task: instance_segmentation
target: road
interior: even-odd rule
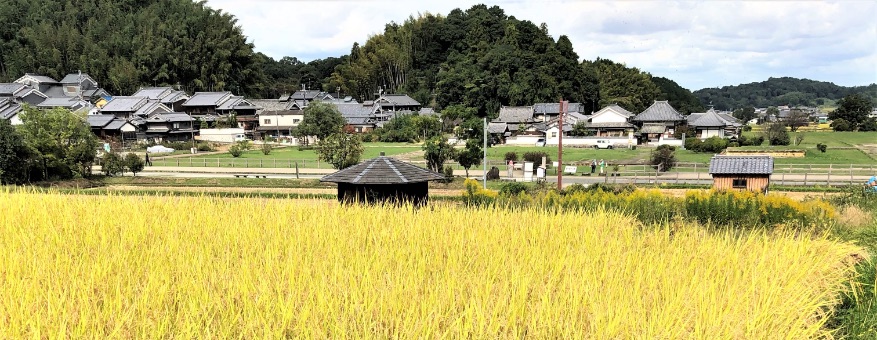
[[[301,178],[320,178],[335,171],[331,169],[304,169],[276,168],[225,168],[203,167],[155,167],[146,167],[138,176],[188,178],[221,178],[246,177],[284,178],[288,179]],[[563,176],[564,185],[576,183],[582,184],[603,183],[625,183],[648,184],[662,183],[673,184],[710,184],[712,180],[709,174],[690,172],[669,172],[656,175],[642,176],[622,176],[616,177],[594,176],[577,176],[567,175]],[[866,182],[870,176],[853,176],[818,174],[775,174],[770,177],[773,184],[784,185],[828,185],[832,186],[859,185]],[[469,170],[469,178],[481,179],[482,170]],[[465,176],[465,171],[456,169],[455,176]],[[545,181],[556,182],[556,176],[548,176]],[[94,167],[93,172],[99,172],[101,167]],[[500,175],[507,175],[504,171]],[[524,179],[517,177],[519,181]]]

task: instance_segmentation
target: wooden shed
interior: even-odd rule
[[[719,190],[746,190],[767,193],[771,175],[773,171],[774,163],[773,158],[768,156],[716,156],[711,159],[710,164],[709,171],[713,178],[713,188]]]
[[[442,174],[388,157],[382,156],[368,160],[326,176],[320,179],[321,182],[333,182],[338,184],[338,200],[343,203],[358,202],[372,204],[388,203],[396,204],[409,202],[417,206],[425,204],[428,199],[428,181],[445,179]]]

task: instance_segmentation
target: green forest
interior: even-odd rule
[[[26,73],[36,73],[58,78],[78,70],[88,73],[112,94],[127,95],[144,86],[174,85],[189,92],[226,90],[253,98],[278,98],[304,86],[363,101],[375,98],[377,92],[406,93],[423,104],[440,109],[454,104],[476,108],[478,115],[496,115],[500,107],[566,100],[583,103],[591,112],[614,102],[634,112],[641,112],[655,100],[667,100],[682,113],[702,111],[709,102],[721,110],[749,106],[829,104],[847,94],[864,91],[876,99],[877,84],[866,88],[845,88],[828,83],[790,78],[772,78],[766,82],[692,92],[673,81],[607,59],[581,60],[567,36],[552,36],[547,25],[518,19],[496,6],[475,5],[468,9],[456,9],[445,15],[427,13],[410,17],[402,23],[387,23],[382,33],[374,35],[363,44],[353,43],[349,54],[304,62],[291,55],[276,60],[255,50],[232,14],[210,8],[205,1],[175,0],[66,0],[5,0],[0,7],[0,63],[0,82],[11,82]]]
[[[715,105],[716,109],[728,110],[747,107],[763,107],[787,105],[792,106],[806,106],[815,107],[824,105],[829,106],[836,106],[835,102],[851,94],[861,94],[877,103],[877,83],[866,86],[846,87],[827,82],[787,77],[771,78],[766,81],[719,88],[704,88],[693,93],[702,103]]]

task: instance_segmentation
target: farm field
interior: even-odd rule
[[[78,196],[4,189],[0,195],[0,316],[0,338],[277,338],[282,337],[329,338],[518,337],[551,338],[807,338],[830,336],[825,309],[833,307],[854,269],[849,254],[865,254],[858,246],[790,231],[741,233],[708,232],[694,225],[642,226],[630,217],[607,212],[472,209],[439,203],[428,209],[352,206],[341,208],[336,202],[320,200],[224,199],[204,197]]]

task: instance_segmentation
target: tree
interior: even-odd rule
[[[582,121],[580,121],[573,125],[572,129],[569,134],[571,136],[590,136],[594,134],[593,130],[588,127],[586,122]]]
[[[750,106],[744,108],[735,110],[732,114],[734,117],[740,119],[744,124],[753,119],[757,118],[757,114],[755,112],[755,108]]]
[[[869,119],[868,114],[873,110],[873,104],[870,98],[868,98],[860,94],[851,94],[838,101],[838,108],[829,114],[829,118],[833,120],[842,119],[849,123],[850,131],[860,130],[861,125],[867,124]]]
[[[773,106],[769,107],[768,107],[766,111],[766,116],[770,117],[771,116],[775,118],[778,117],[779,113],[779,109],[777,107]]]
[[[123,159],[117,153],[113,152],[109,152],[104,154],[101,166],[103,171],[105,175],[110,177],[118,175],[123,174],[125,168],[125,164]]]
[[[27,173],[30,157],[30,151],[22,137],[10,123],[7,119],[0,119],[0,185],[21,184],[27,182]]]
[[[809,115],[802,110],[798,109],[793,109],[790,113],[786,120],[786,124],[792,132],[797,132],[798,128],[809,125]]]
[[[143,159],[139,156],[133,153],[128,153],[124,159],[124,165],[126,169],[130,172],[136,177],[136,173],[140,172],[145,168],[145,163]]]
[[[363,150],[362,142],[358,135],[339,132],[325,137],[318,142],[318,158],[332,165],[336,169],[343,169],[359,163]]]
[[[786,129],[785,123],[780,122],[769,123],[763,134],[764,138],[768,141],[769,145],[775,146],[780,145],[787,145],[791,144],[791,139],[789,133]]]
[[[272,146],[273,139],[269,137],[267,137],[263,142],[261,146],[261,150],[264,155],[269,155],[273,149],[273,144]]]
[[[677,160],[675,154],[675,147],[667,145],[661,145],[651,152],[650,163],[657,166],[657,170],[661,172],[669,171],[671,169],[676,166]]]
[[[424,157],[427,162],[427,165],[430,170],[438,172],[442,170],[444,163],[449,160],[454,159],[456,153],[454,149],[447,141],[444,137],[438,136],[439,137],[434,137],[426,141],[423,145]]]
[[[57,108],[49,110],[40,110],[24,105],[21,113],[22,125],[17,127],[19,133],[32,151],[34,174],[44,180],[53,179],[68,179],[78,176],[86,177],[91,175],[91,167],[95,159],[99,143],[97,139],[86,122],[84,113],[74,113],[62,108]]]
[[[303,119],[294,131],[295,136],[301,139],[313,136],[322,139],[330,135],[341,132],[345,121],[335,105],[316,101],[309,104],[303,111]]]
[[[832,127],[834,131],[851,131],[854,129],[853,128],[849,122],[844,119],[840,118],[833,120],[831,124],[829,125]]]
[[[466,173],[466,177],[468,177],[468,170],[472,167],[481,165],[483,155],[483,151],[481,145],[475,140],[469,140],[467,141],[465,149],[457,153],[456,158],[457,162],[465,169]]]

